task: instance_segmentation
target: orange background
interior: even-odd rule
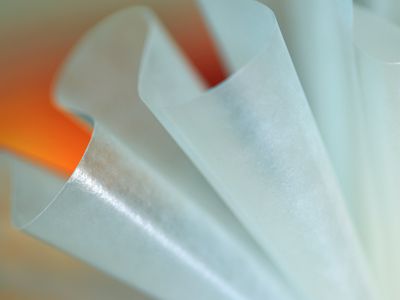
[[[153,8],[192,62],[211,86],[222,80],[224,75],[215,50],[195,3],[189,0],[147,0],[138,1],[116,0],[90,0],[84,1],[76,0],[64,1],[42,0],[6,0],[0,10],[0,37],[1,45],[0,68],[0,147],[28,158],[33,161],[38,162],[66,176],[72,172],[81,158],[90,138],[90,129],[85,127],[72,116],[60,110],[53,105],[52,88],[57,72],[65,57],[84,32],[105,16],[120,8],[133,4],[144,4]]]

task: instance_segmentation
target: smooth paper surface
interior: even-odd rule
[[[65,106],[94,120],[94,133],[83,159],[71,177],[61,188],[51,175],[17,161],[14,168],[17,179],[14,219],[24,230],[97,267],[156,298],[167,299],[293,299],[291,290],[279,273],[206,181],[138,97],[136,82],[143,53],[153,40],[177,72],[188,74],[175,88],[184,98],[202,92],[202,84],[148,10],[140,8],[132,8],[113,15],[88,34],[72,55],[62,74],[57,90],[58,99]],[[31,195],[40,200],[37,207],[26,209]]]
[[[396,279],[400,276],[398,200],[399,100],[400,30],[380,17],[348,1],[299,1],[199,0],[199,5],[225,65],[231,73],[227,79],[209,90],[154,15],[144,7],[127,8],[103,20],[79,42],[60,72],[55,91],[58,105],[80,116],[94,127],[92,138],[80,163],[67,182],[39,167],[13,158],[13,221],[24,231],[90,264],[155,299],[191,299],[358,300],[397,299],[400,293]]]
[[[225,82],[197,98],[185,99],[176,94],[174,89],[164,88],[172,85],[179,73],[162,78],[168,71],[163,64],[156,66],[154,56],[164,57],[157,46],[149,47],[143,62],[139,88],[143,100],[184,150],[250,233],[290,279],[295,286],[311,299],[372,299],[373,295],[363,254],[360,248],[324,147],[304,94],[272,12],[266,7],[251,1],[221,1],[202,1],[204,10],[222,48],[236,72]],[[167,80],[171,84],[158,84]],[[247,34],[242,33],[246,29],[250,29]],[[314,284],[318,277],[318,285]]]

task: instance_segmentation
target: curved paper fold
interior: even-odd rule
[[[101,269],[159,299],[300,299],[290,297],[283,279],[214,191],[148,109],[138,98],[137,79],[143,51],[147,59],[146,65],[163,66],[168,69],[164,76],[180,74],[179,81],[158,82],[153,93],[164,92],[159,86],[165,84],[164,88],[173,89],[179,98],[185,99],[200,95],[203,89],[201,83],[152,15],[146,9],[138,8],[120,12],[107,19],[86,36],[70,58],[63,71],[57,90],[58,99],[64,105],[95,120],[94,132],[84,157],[71,177],[63,184],[44,171],[20,162],[14,164],[14,172],[18,177],[14,202],[14,219],[24,230]],[[152,57],[154,45],[158,46],[156,55]],[[40,200],[36,206],[31,204],[36,198]]]
[[[13,204],[13,221],[30,233],[64,250],[157,298],[168,299],[294,299],[349,299],[377,299],[369,273],[315,123],[274,16],[266,7],[253,1],[235,0],[200,0],[201,4],[228,66],[234,74],[219,86],[208,91],[151,14],[143,8],[125,10],[104,21],[82,41],[66,64],[57,89],[59,101],[62,105],[94,120],[95,128],[90,144],[80,164],[66,183],[45,171],[20,161],[14,163],[15,200]],[[357,224],[387,299],[397,299],[400,294],[396,280],[400,275],[398,220],[398,133],[399,29],[356,7],[355,12],[358,68],[360,96],[356,90],[351,47],[351,1],[326,3],[310,1],[304,14],[297,3],[265,0],[275,10],[312,109],[342,184],[357,220]],[[316,24],[324,24],[312,34],[307,31]],[[294,292],[289,294],[286,278]],[[276,264],[277,269],[266,258],[266,254]]]
[[[327,1],[313,0],[300,1],[294,0],[260,0],[271,8],[275,13],[290,54],[324,142],[343,191],[352,213],[357,217],[357,208],[353,202],[353,198],[357,196],[354,159],[355,155],[355,127],[357,121],[354,117],[356,110],[357,91],[355,87],[355,72],[353,54],[352,19],[352,0]]]
[[[47,300],[58,299],[62,300],[83,299],[107,300],[111,299],[130,300],[146,300],[150,299],[137,291],[74,259],[39,241],[27,236],[12,226],[9,213],[10,209],[11,185],[9,167],[10,163],[14,158],[6,153],[0,153],[0,299],[16,299]],[[40,190],[33,188],[30,182],[21,189],[14,190],[17,198],[24,192],[30,193],[27,204],[35,204],[36,200],[41,200],[41,194],[33,194],[41,191],[48,196],[52,196],[50,192],[59,190],[57,184],[53,186],[49,182],[58,181],[61,185],[63,180],[58,180],[52,175],[49,181],[40,184]],[[28,165],[18,176],[17,180],[32,176],[40,181],[47,178],[46,173],[43,177],[40,170]],[[21,209],[28,209],[28,207],[21,207]],[[32,173],[27,175],[26,171]]]
[[[313,118],[273,14],[266,7],[253,1],[203,0],[201,3],[211,26],[235,73],[219,86],[195,98],[185,98],[169,88],[188,76],[179,72],[169,73],[168,59],[156,44],[150,41],[143,58],[139,88],[142,99],[190,158],[246,228],[295,286],[310,299],[374,299],[374,288],[369,278],[369,272],[355,234]]]

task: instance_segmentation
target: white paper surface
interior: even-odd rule
[[[232,74],[223,82],[209,91],[150,11],[144,8],[128,8],[107,18],[84,37],[67,60],[60,74],[56,89],[57,103],[93,122],[94,132],[82,161],[66,183],[41,168],[18,160],[13,162],[14,182],[13,220],[23,230],[92,265],[157,299],[305,299],[342,300],[397,299],[400,293],[396,279],[400,276],[398,201],[398,140],[400,33],[398,28],[357,6],[353,9],[351,1],[262,1],[272,8],[251,0],[200,0],[199,4],[224,62]]]
[[[367,269],[342,198],[312,115],[272,12],[266,7],[251,1],[222,1],[201,1],[224,53],[233,52],[227,56],[236,72],[225,82],[197,98],[184,99],[175,94],[175,89],[165,88],[173,84],[174,76],[164,77],[171,84],[160,84],[162,75],[169,71],[161,64],[157,69],[153,62],[155,55],[163,56],[158,47],[149,45],[143,61],[139,88],[143,99],[155,115],[185,151],[241,222],[295,286],[311,299],[372,299]],[[242,32],[246,26],[251,28],[252,39]],[[173,72],[177,77],[181,73]],[[314,284],[318,277],[318,285]]]
[[[85,155],[70,179],[60,190],[57,183],[45,189],[40,188],[35,196],[31,190],[43,183],[52,184],[51,176],[35,168],[16,162],[15,166],[16,178],[15,220],[28,232],[144,291],[155,298],[172,299],[296,299],[290,296],[293,292],[286,286],[285,281],[210,186],[138,97],[136,80],[145,42],[156,41],[176,72],[192,74],[188,66],[151,14],[145,9],[135,8],[123,11],[107,19],[90,33],[77,48],[63,71],[57,90],[58,97],[63,105],[94,119],[94,133]],[[183,78],[176,90],[184,97],[202,92],[202,84],[194,74]],[[21,209],[30,199],[30,195],[43,200],[38,207],[28,210]],[[55,194],[53,200],[48,194]]]

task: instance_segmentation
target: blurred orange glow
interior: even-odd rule
[[[90,130],[79,124],[66,114],[53,107],[49,102],[32,100],[26,101],[12,101],[2,102],[0,113],[0,144],[7,149],[18,154],[20,154],[43,164],[64,175],[71,174],[84,152],[90,138]]]
[[[52,84],[59,68],[71,47],[75,44],[82,34],[104,15],[113,11],[104,10],[94,16],[89,14],[86,19],[81,16],[82,22],[64,20],[58,21],[56,17],[48,16],[48,23],[30,27],[25,30],[10,27],[6,33],[7,46],[3,48],[0,63],[0,147],[42,164],[64,175],[70,175],[80,160],[87,146],[91,135],[90,130],[67,113],[60,110],[52,104]],[[165,6],[161,8],[161,18],[195,66],[211,86],[216,84],[224,78],[224,73],[213,45],[199,14],[193,4],[189,1],[185,8],[181,8],[178,14],[172,6]],[[171,7],[172,13],[166,10]]]

